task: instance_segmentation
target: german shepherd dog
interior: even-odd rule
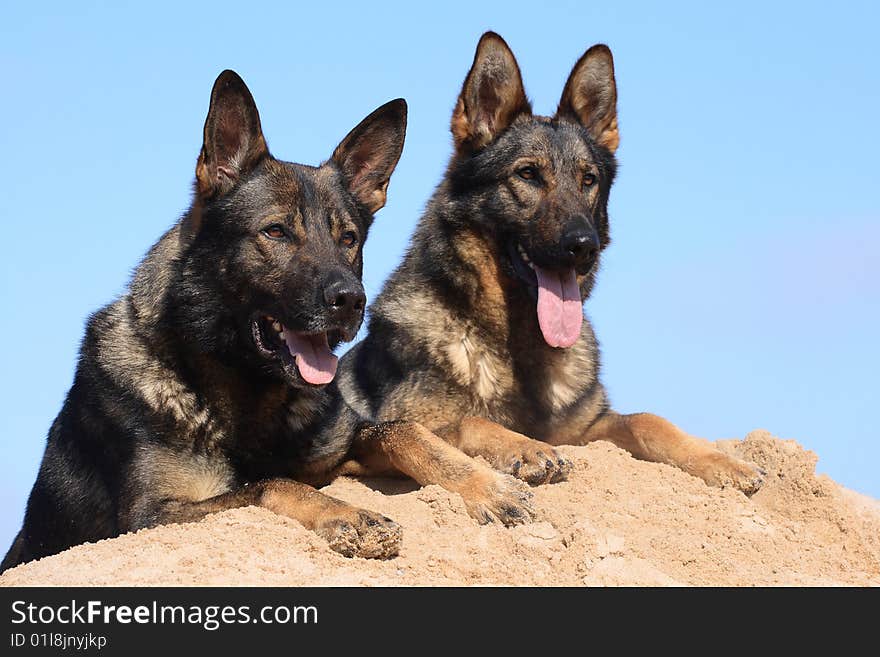
[[[454,152],[445,175],[419,223],[406,256],[370,309],[369,335],[343,358],[340,387],[348,403],[367,418],[416,420],[469,455],[482,457],[496,468],[534,484],[563,478],[569,466],[550,446],[564,444],[578,445],[606,439],[641,459],[672,464],[716,486],[732,485],[749,494],[760,486],[763,474],[756,466],[719,452],[707,441],[690,436],[666,420],[651,414],[622,415],[612,411],[599,377],[599,348],[590,323],[583,318],[582,304],[592,290],[602,251],[609,245],[608,199],[616,168],[614,153],[619,143],[613,58],[608,46],[594,45],[577,61],[564,88],[555,116],[533,116],[515,57],[500,35],[489,32],[482,37],[451,118]]]
[[[390,557],[399,551],[401,527],[387,518],[328,497],[313,488],[340,473],[385,470],[404,473],[423,483],[440,483],[461,493],[473,515],[521,522],[533,517],[527,486],[465,456],[422,427],[407,422],[367,423],[343,403],[333,380],[337,364],[332,348],[354,337],[363,320],[362,247],[375,212],[385,205],[387,185],[404,146],[407,107],[401,98],[375,110],[346,136],[328,161],[317,167],[284,162],[270,156],[252,96],[238,75],[226,70],[215,81],[196,170],[194,204],[153,247],[134,273],[127,293],[89,318],[72,389],[51,428],[39,473],[28,501],[24,522],[0,570],[76,545],[159,524],[200,520],[208,513],[254,504],[297,520],[327,539],[331,548],[347,556]]]

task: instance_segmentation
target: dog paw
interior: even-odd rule
[[[526,484],[508,475],[489,471],[477,475],[474,481],[461,493],[469,514],[481,524],[500,523],[506,526],[512,526],[526,523],[535,519],[536,515],[533,505],[533,494]]]
[[[402,529],[397,523],[382,515],[364,510],[357,509],[349,516],[329,518],[316,528],[316,533],[327,541],[330,548],[346,557],[357,557],[381,559],[391,558],[399,554],[402,538]]]
[[[533,440],[529,440],[519,444],[496,462],[499,470],[515,477],[531,485],[538,485],[566,480],[573,467],[572,462],[545,443]]]
[[[749,496],[757,492],[764,483],[767,472],[762,468],[751,462],[742,460],[718,451],[714,451],[702,459],[697,465],[695,474],[711,485],[722,488],[733,487]]]

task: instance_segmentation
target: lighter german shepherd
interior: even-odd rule
[[[366,418],[416,420],[471,456],[482,456],[496,468],[535,484],[564,477],[568,465],[548,446],[608,440],[641,459],[672,464],[716,486],[734,486],[749,494],[761,486],[763,473],[755,466],[720,452],[707,441],[690,436],[666,420],[651,414],[621,415],[612,411],[599,377],[599,349],[590,323],[583,318],[582,304],[591,292],[602,251],[609,245],[608,199],[616,168],[614,153],[618,146],[617,95],[612,54],[606,45],[594,45],[574,64],[554,117],[533,115],[514,55],[501,37],[489,31],[481,39],[451,118],[454,152],[445,175],[418,226],[406,256],[370,309],[369,335],[343,358],[340,387],[347,402]],[[509,429],[499,433],[492,423]]]
[[[331,349],[355,335],[363,320],[362,247],[375,212],[385,205],[387,185],[403,149],[407,107],[401,98],[375,110],[347,135],[328,161],[317,167],[284,162],[270,156],[252,96],[238,75],[226,70],[215,81],[196,170],[195,198],[189,211],[160,239],[137,268],[126,294],[89,318],[72,389],[51,428],[39,473],[29,498],[23,526],[0,567],[0,571],[75,545],[159,524],[197,520],[212,512],[254,504],[295,519],[327,539],[331,547],[346,556],[387,557],[398,554],[401,528],[386,517],[328,497],[307,484],[325,483],[339,473],[398,472],[460,492],[474,517],[514,524],[534,517],[527,485],[469,458],[417,424],[402,422],[369,424],[343,403],[334,382],[337,362]]]

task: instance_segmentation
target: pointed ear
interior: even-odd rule
[[[378,108],[357,125],[336,148],[331,159],[339,168],[351,193],[373,214],[385,205],[388,183],[399,159],[404,145],[407,119],[407,105],[404,99],[395,99]]]
[[[241,177],[255,167],[269,153],[261,128],[259,115],[252,96],[242,79],[234,71],[225,70],[218,77],[212,89],[210,105],[204,128],[204,138],[196,169],[197,193],[204,198],[220,195],[229,191]]]
[[[513,53],[502,38],[493,32],[486,32],[481,38],[477,48],[473,64],[465,80],[452,117],[451,128],[456,149],[461,152],[475,152],[491,142],[521,114],[531,114],[531,107],[525,93],[519,68]]]
[[[590,48],[574,66],[564,89],[557,113],[557,117],[568,117],[578,122],[589,131],[592,138],[599,144],[614,153],[619,145],[619,136],[616,107],[617,95],[612,53],[606,45],[598,44]]]

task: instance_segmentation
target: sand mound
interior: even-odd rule
[[[343,558],[330,550],[322,540],[293,521],[253,507],[217,514],[195,524],[166,526],[74,548],[67,552],[13,569],[0,578],[1,585],[697,585],[880,585],[880,502],[841,488],[828,478],[815,475],[816,456],[793,441],[779,440],[758,430],[742,441],[721,441],[720,446],[757,462],[769,472],[765,487],[750,499],[737,491],[714,489],[674,468],[637,461],[607,442],[562,449],[576,463],[570,481],[533,489],[541,516],[535,523],[510,529],[478,525],[467,515],[461,498],[434,485],[419,489],[408,482],[337,480],[325,492],[392,517],[405,528],[401,556],[387,561]]]

